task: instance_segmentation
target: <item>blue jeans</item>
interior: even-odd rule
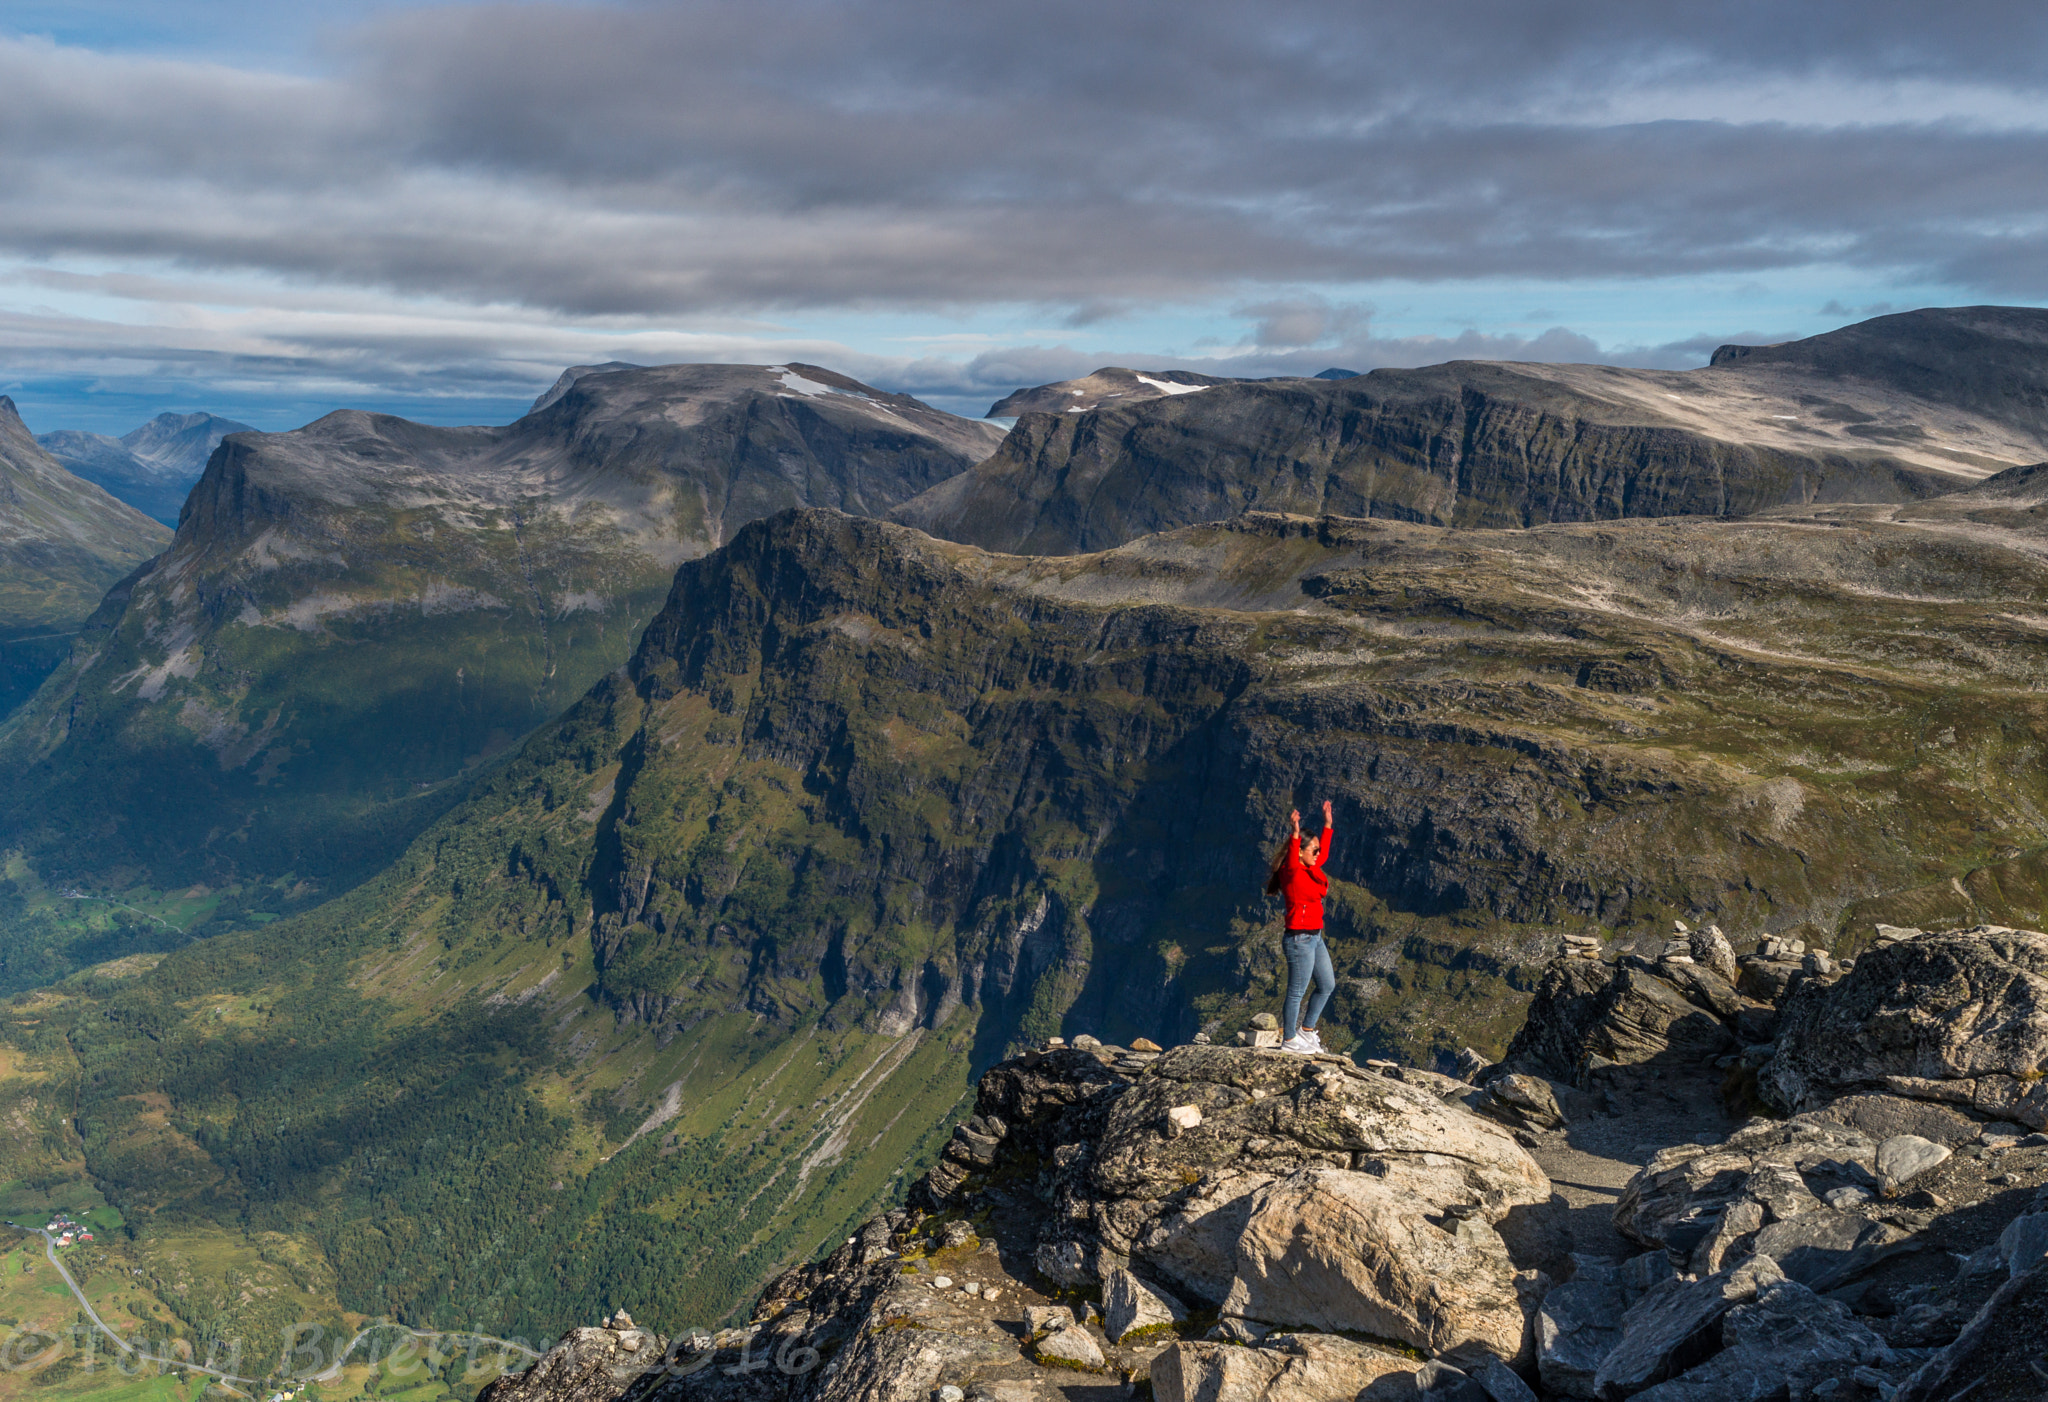
[[[1292,1039],[1303,1025],[1315,1027],[1327,1002],[1337,987],[1334,971],[1321,931],[1296,932],[1290,931],[1283,936],[1282,946],[1288,967],[1288,987],[1283,1020],[1284,1037]],[[1303,1000],[1313,977],[1316,992],[1304,1009]]]

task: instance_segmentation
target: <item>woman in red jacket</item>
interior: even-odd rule
[[[1305,1054],[1323,1050],[1317,1030],[1320,1015],[1337,984],[1322,934],[1328,881],[1323,871],[1333,834],[1332,804],[1326,800],[1322,806],[1325,825],[1320,837],[1301,838],[1299,810],[1291,812],[1292,835],[1273,863],[1266,890],[1284,897],[1288,909],[1283,945],[1289,973],[1287,998],[1284,1007],[1282,1049]],[[1315,987],[1315,996],[1302,1006],[1312,980]]]

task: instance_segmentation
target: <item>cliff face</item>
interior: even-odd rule
[[[1344,381],[1231,382],[1143,399],[1105,398],[1094,389],[1071,402],[1095,407],[1038,417],[1045,396],[1022,398],[1026,414],[995,457],[899,508],[894,519],[989,549],[1059,554],[1107,549],[1141,535],[1253,509],[1379,517],[1475,529],[1672,515],[1742,516],[1781,505],[1855,501],[1901,503],[1952,491],[1990,473],[2048,458],[2042,386],[2048,379],[2048,319],[2036,310],[1992,308],[1893,316],[1787,347],[1730,348],[1709,368],[1680,374],[1593,366],[1456,363],[1416,370],[1382,370]]]
[[[877,512],[965,467],[997,440],[996,432],[814,367],[675,366],[584,375],[543,409],[506,428],[438,428],[346,411],[289,434],[233,434],[222,443],[183,509],[171,548],[111,598],[70,660],[0,737],[17,780],[0,811],[0,834],[56,873],[94,885],[260,884],[294,872],[298,888],[264,900],[299,900],[374,870],[455,798],[470,769],[561,709],[627,656],[682,560],[705,553],[745,522],[796,503]]]
[[[63,656],[81,625],[111,585],[164,547],[170,537],[163,528],[66,469],[40,447],[19,418],[12,400],[0,395],[0,718],[28,697]]]

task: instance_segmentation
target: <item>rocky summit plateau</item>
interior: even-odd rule
[[[1164,1402],[1526,1402],[1561,1398],[1685,1402],[2038,1400],[2048,1378],[2048,1108],[2039,1071],[2048,1052],[2048,935],[1996,926],[1933,933],[1881,926],[1870,951],[1852,959],[1772,938],[1740,956],[1717,925],[1619,951],[1580,941],[1559,950],[1502,1062],[1469,1054],[1461,1078],[1399,1064],[1195,1042],[1171,1048],[1058,1038],[991,1067],[936,1165],[897,1208],[869,1220],[832,1251],[771,1281],[743,1325],[665,1335],[619,1308],[599,1325],[570,1330],[533,1368],[490,1385],[482,1402],[925,1402],[1085,1402],[1143,1394]]]
[[[1955,490],[2001,470],[2048,460],[2048,423],[2043,420],[2048,311],[1984,306],[1901,313],[1784,346],[1723,348],[1706,368],[1673,373],[1602,366],[1458,362],[1419,369],[1384,369],[1346,380],[1201,381],[1201,377],[1113,370],[1013,397],[996,407],[1023,417],[995,456],[896,509],[895,518],[942,536],[1003,551],[1058,554],[1108,549],[1141,535],[1252,510],[1386,518],[1460,527],[1506,527],[1671,515],[1739,516],[1778,506],[1852,501],[1909,502]]]

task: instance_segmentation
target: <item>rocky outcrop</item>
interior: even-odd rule
[[[573,1329],[527,1371],[498,1379],[481,1390],[478,1402],[613,1402],[662,1365],[669,1354],[670,1341],[655,1333],[627,1325]]]
[[[1671,1079],[1717,1088],[1725,1057],[1696,1060],[1712,1037],[1644,1047],[1673,998],[1727,1030],[1725,979],[1689,957],[1605,962],[1574,952],[1554,963],[1518,1048],[1523,1065],[1554,1054],[1605,1086],[1600,1100],[1523,1070],[1482,1067],[1479,1086],[1412,1067],[1199,1044],[1158,1052],[1063,1044],[1002,1061],[983,1076],[973,1113],[903,1209],[873,1220],[830,1256],[774,1281],[745,1328],[681,1340],[624,1387],[609,1334],[577,1330],[528,1375],[501,1383],[488,1402],[738,1402],[742,1383],[781,1402],[1080,1402],[1089,1388],[1146,1378],[1161,1401],[1537,1402],[1545,1398],[1663,1402],[1853,1402],[1960,1395],[1976,1377],[2019,1380],[2035,1348],[2048,1241],[2048,1138],[2007,1122],[1944,1126],[1953,1109],[1863,1089],[1788,1117],[1658,1145],[1613,1202],[1613,1226],[1647,1251],[1625,1259],[1558,1249],[1559,1188],[1542,1163],[1587,1173],[1606,1135],[1628,1132]],[[2007,931],[1931,936],[1971,968],[2014,947]],[[1829,969],[1799,982],[1793,1001],[1845,987],[1854,976]],[[1591,1047],[1630,1050],[1651,1059],[1602,1067]]]
[[[1896,941],[1865,954],[1841,981],[1804,988],[1788,1000],[1780,1016],[1776,1053],[1760,1078],[1766,1093],[1786,1109],[1807,1109],[1862,1090],[1962,1106],[1988,1117],[2048,1128],[2048,934],[2000,927],[1980,927]]]

